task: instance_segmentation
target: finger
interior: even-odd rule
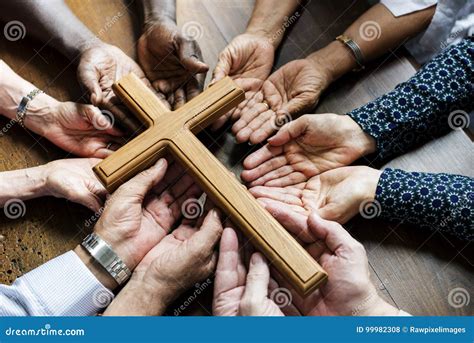
[[[87,105],[77,104],[83,106],[84,106],[84,113],[87,120],[93,127],[99,131],[101,131],[105,134],[116,136],[122,136],[125,134],[113,125],[114,123],[114,119],[112,114],[103,114],[100,109],[92,105]]]
[[[183,88],[178,88],[174,93],[174,108],[177,109],[178,109],[183,106],[186,102],[186,96],[185,92]]]
[[[267,181],[264,185],[270,187],[284,187],[296,185],[301,183],[307,181],[308,177],[301,172],[296,171],[289,174],[276,179],[271,180]]]
[[[338,249],[359,244],[340,224],[331,221],[325,220],[320,217],[315,213],[312,213],[308,220],[308,226],[310,230],[316,239],[322,240],[332,252],[336,252]]]
[[[266,161],[270,159],[283,153],[283,147],[274,147],[266,145],[261,148],[248,156],[243,162],[244,169],[251,169],[255,168]]]
[[[295,120],[288,123],[281,127],[275,135],[268,139],[268,143],[273,146],[279,146],[285,144],[291,140],[293,140],[297,138],[305,133],[308,127],[309,117],[305,115]]]
[[[261,143],[273,134],[277,129],[274,122],[272,121],[266,121],[266,122],[262,124],[262,126],[254,131],[249,138],[251,144],[257,144]]]
[[[166,159],[162,158],[155,163],[156,164],[144,171],[143,171],[118,188],[117,193],[117,198],[124,197],[137,197],[143,200],[148,191],[152,189],[157,183],[161,181],[165,174],[167,167],[167,163]]]
[[[257,186],[249,189],[249,191],[254,197],[259,198],[263,198],[272,199],[284,203],[291,205],[296,205],[302,207],[301,196],[301,191],[298,189],[286,189],[274,187]]]
[[[242,171],[241,176],[242,180],[246,182],[250,182],[256,180],[270,172],[279,168],[287,164],[287,160],[285,156],[277,156],[261,164],[256,168],[250,170],[246,170]],[[257,185],[259,184],[254,184]]]
[[[315,237],[309,229],[308,226],[308,218],[307,214],[292,210],[290,206],[282,203],[278,203],[273,201],[274,202],[267,202],[266,210],[270,212],[275,219],[286,229],[304,242],[307,243],[311,243],[316,241]]]
[[[214,210],[209,211],[204,220],[201,226],[199,231],[194,234],[189,241],[189,245],[194,249],[193,251],[199,256],[208,256],[212,251],[214,247],[220,238],[223,230],[221,222],[217,210],[213,209]]]
[[[258,185],[266,185],[267,182],[277,180],[286,176],[290,174],[294,171],[293,166],[289,165],[284,165],[262,176],[256,180],[250,183],[251,188],[252,187]]]
[[[267,297],[268,293],[268,287],[270,279],[270,273],[268,265],[265,259],[261,253],[258,252],[253,254],[250,261],[249,270],[247,276],[245,289],[242,298],[242,304],[252,304],[252,306],[258,306],[263,304],[263,300]]]
[[[219,129],[228,121],[231,116],[231,112],[227,112],[227,113],[220,117],[212,124],[211,129],[211,130],[215,131]]]
[[[180,61],[185,68],[192,73],[204,73],[208,71],[209,67],[202,60],[201,52],[199,46],[195,40],[187,39],[181,36],[178,39],[178,43],[179,47],[178,50],[178,54]]]
[[[99,83],[99,76],[97,72],[94,67],[90,67],[87,63],[81,62],[79,65],[77,70],[79,82],[86,88],[90,95],[90,100],[93,105],[98,106],[102,103],[103,99],[103,95],[102,90]]]
[[[214,292],[215,297],[220,294],[245,284],[245,280],[238,275],[243,272],[244,276],[246,275],[245,268],[243,265],[239,251],[239,244],[236,232],[230,228],[226,228],[223,232],[220,244],[218,261],[217,265]]]
[[[211,84],[212,84],[222,79],[228,75],[229,75],[232,63],[232,59],[229,54],[226,48],[224,51],[219,54],[219,56],[217,64],[213,72],[213,78],[212,76]]]
[[[186,83],[186,99],[187,101],[192,100],[192,99],[200,94],[202,90],[202,83],[194,77]]]
[[[268,111],[268,106],[263,103],[258,103],[244,111],[243,110],[239,120],[235,122],[233,126],[232,125],[232,130],[233,134],[236,134],[243,129],[248,126],[248,125],[251,121],[262,113]]]

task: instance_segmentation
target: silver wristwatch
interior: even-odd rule
[[[126,282],[131,276],[131,271],[115,252],[113,251],[112,247],[95,233],[91,233],[86,237],[82,243],[82,245],[89,253],[116,281],[120,285]]]

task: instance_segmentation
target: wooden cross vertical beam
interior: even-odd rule
[[[140,171],[145,169],[168,152],[172,154],[181,163],[217,206],[222,209],[279,271],[303,296],[314,289],[328,276],[317,263],[301,246],[256,200],[240,183],[200,141],[195,135],[214,120],[234,107],[244,99],[244,94],[230,78],[223,79],[176,111],[169,111],[152,92],[135,75],[131,74],[118,81],[114,86],[114,91],[138,118],[148,126],[147,130],[94,167],[95,172],[108,190],[112,191]]]

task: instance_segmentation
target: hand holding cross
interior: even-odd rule
[[[176,111],[169,111],[153,93],[132,73],[117,82],[113,87],[114,91],[137,117],[141,121],[147,126],[147,130],[94,167],[94,171],[110,193],[134,175],[143,170],[168,152],[178,159],[217,206],[219,206],[246,235],[255,246],[265,254],[271,264],[303,295],[308,294],[327,278],[327,274],[305,250],[255,199],[200,141],[195,135],[209,124],[244,100],[244,93],[229,77],[221,80]]]

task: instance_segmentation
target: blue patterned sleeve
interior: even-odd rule
[[[414,172],[408,172],[401,170],[388,168],[384,170],[378,182],[375,198],[376,204],[380,206],[380,217],[391,220],[419,225],[424,228],[454,235],[463,240],[473,241],[474,235],[474,179],[465,176],[445,174],[443,173],[437,174]]]
[[[360,125],[364,131],[374,137],[377,143],[378,157],[383,159],[404,153],[411,148],[448,132],[450,128],[468,120],[468,114],[474,107],[473,87],[474,73],[474,37],[468,37],[458,44],[447,49],[425,65],[411,78],[406,82],[400,84],[392,91],[363,106],[348,113],[348,115]]]

